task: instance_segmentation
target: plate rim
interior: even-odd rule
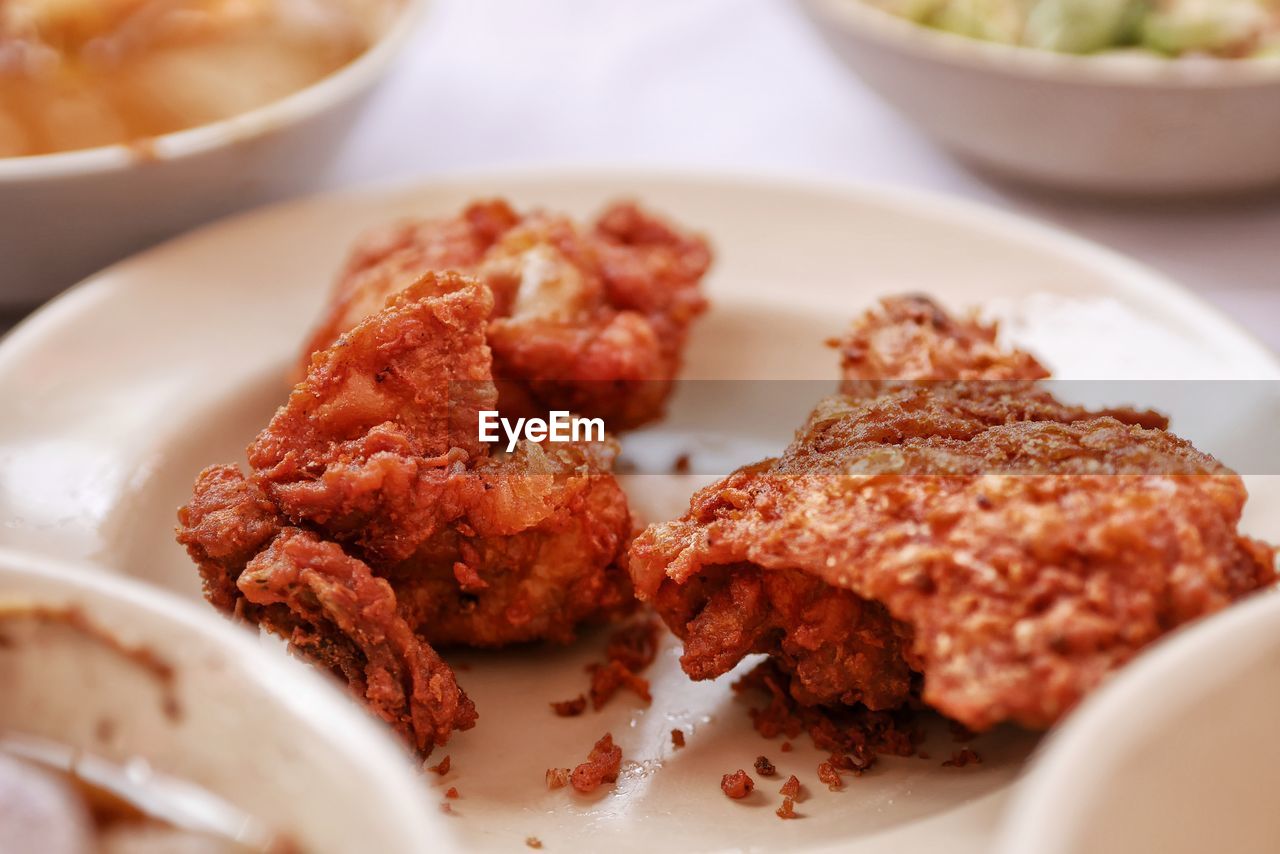
[[[187,242],[205,239],[220,230],[260,219],[283,217],[312,205],[371,200],[392,195],[427,194],[433,190],[536,185],[556,182],[644,184],[650,182],[680,183],[778,193],[793,192],[878,205],[888,209],[977,225],[984,231],[1065,256],[1070,256],[1109,275],[1123,292],[1157,303],[1223,343],[1234,338],[1232,347],[1239,356],[1280,376],[1280,356],[1249,331],[1195,291],[1141,261],[1055,224],[983,202],[929,190],[825,176],[810,171],[713,169],[687,167],[561,166],[458,170],[444,175],[401,177],[303,196],[222,217],[122,259],[75,283],[42,305],[0,337],[0,372],[29,345],[56,331],[58,324],[89,308],[106,281],[153,256]]]

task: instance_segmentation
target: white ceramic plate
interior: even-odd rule
[[[0,542],[95,561],[195,597],[196,573],[171,536],[175,508],[187,498],[194,473],[208,463],[235,460],[286,393],[283,375],[321,305],[348,244],[361,230],[401,215],[450,213],[473,197],[494,194],[586,215],[613,197],[631,195],[709,233],[719,256],[708,286],[715,308],[696,329],[687,374],[707,378],[800,378],[835,382],[836,359],[821,343],[880,295],[909,289],[932,292],[951,305],[983,304],[1012,319],[1011,335],[1032,347],[1065,377],[1278,377],[1280,368],[1268,353],[1208,307],[1168,282],[1092,244],[976,206],[881,190],[738,179],[608,172],[492,176],[302,202],[225,221],[123,263],[68,293],[10,334],[0,351]],[[601,654],[599,635],[570,648],[453,655],[482,719],[448,746],[454,769],[439,785],[459,787],[455,826],[468,846],[505,849],[535,835],[550,849],[689,850],[768,848],[983,851],[988,848],[1008,790],[1035,739],[1006,729],[979,739],[981,767],[940,768],[954,746],[944,733],[929,746],[933,759],[892,759],[835,794],[815,780],[820,754],[803,739],[789,755],[755,735],[727,680],[694,685],[683,678],[670,644],[652,669],[655,702],[646,710],[621,697],[601,712],[567,720],[553,717],[546,703],[575,696],[586,686],[582,666]],[[544,788],[545,768],[576,763],[606,729],[621,743],[628,764],[617,789],[587,799]],[[749,765],[761,753],[803,780],[809,796],[798,805],[805,820],[784,822],[774,817],[779,781],[766,781],[746,803],[731,802],[718,791],[721,774]],[[634,508],[649,519],[681,512],[693,483],[671,475],[629,478]],[[667,426],[627,442],[695,442],[681,425],[713,419],[707,398],[684,389]],[[713,447],[729,464],[774,451],[783,438],[745,437]],[[687,749],[673,753],[668,733],[675,726],[689,733]],[[790,427],[805,415],[803,408],[779,416]]]

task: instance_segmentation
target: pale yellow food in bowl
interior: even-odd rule
[[[371,35],[355,9],[341,0],[8,0],[0,4],[0,157],[30,156],[136,141],[215,122],[255,109],[306,87],[347,64],[369,47]]]
[[[428,0],[0,0],[6,28],[0,35],[0,102],[34,86],[71,87],[70,103],[38,96],[22,115],[0,103],[0,137],[22,138],[28,152],[34,124],[43,129],[51,119],[64,133],[54,151],[0,156],[0,309],[29,307],[111,262],[218,216],[302,193],[316,186],[356,124],[371,92],[412,36]],[[103,95],[111,75],[102,72],[103,50],[122,78],[137,81],[141,69],[161,64],[165,71],[141,76],[153,83],[150,99],[126,100],[123,112]],[[155,133],[144,121],[166,97],[177,131]],[[40,40],[14,38],[16,14],[26,15],[26,33],[37,8],[44,14]],[[135,42],[102,35],[123,32],[124,21],[151,38]],[[80,64],[85,55],[93,57],[91,76]],[[84,117],[108,115],[107,128]],[[104,45],[128,46],[122,57]],[[50,80],[32,78],[32,63]]]

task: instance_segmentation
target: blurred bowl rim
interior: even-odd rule
[[[1080,794],[1105,789],[1105,782],[1125,752],[1113,748],[1134,742],[1153,725],[1161,726],[1196,701],[1257,666],[1280,645],[1280,590],[1267,587],[1247,599],[1181,629],[1159,641],[1121,669],[1052,732],[1033,757],[1015,787],[993,849],[996,854],[1019,854],[1026,851],[1056,854],[1070,850],[1067,846],[1094,803]]]
[[[1067,82],[1191,89],[1206,89],[1280,84],[1280,56],[1242,59],[1226,59],[1201,56],[1176,58],[1120,52],[1089,54],[1070,54],[1026,46],[1005,44],[938,30],[879,8],[864,0],[800,0],[825,20],[833,20],[898,49],[924,58],[986,70],[1020,73],[1030,76]]]
[[[352,61],[308,86],[252,110],[217,121],[145,139],[145,151],[138,141],[117,143],[105,146],[21,157],[0,157],[0,185],[47,178],[63,178],[120,171],[148,161],[176,161],[284,129],[320,114],[371,86],[384,73],[415,31],[427,8],[429,0],[388,0],[398,5],[388,26],[378,39]]]
[[[180,627],[184,637],[192,637],[202,646],[216,650],[251,674],[256,687],[295,720],[304,722],[317,731],[323,731],[344,757],[356,759],[385,784],[378,795],[413,838],[431,842],[435,851],[456,851],[454,840],[442,823],[433,820],[413,773],[410,755],[382,724],[345,699],[340,688],[315,674],[290,668],[287,663],[266,655],[252,632],[236,626],[218,614],[160,588],[80,561],[71,561],[0,546],[0,595],[23,603],[67,605],[83,610],[93,622],[96,602],[110,602],[122,610],[147,615],[149,624]]]

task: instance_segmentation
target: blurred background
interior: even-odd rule
[[[451,173],[514,167],[629,165],[799,175],[824,180],[884,183],[963,196],[1043,219],[1120,250],[1170,275],[1216,304],[1275,349],[1280,347],[1280,197],[1262,195],[1227,200],[1122,202],[1052,195],[980,176],[954,161],[879,99],[834,54],[794,0],[654,0],[603,3],[596,0],[433,0],[410,42],[354,127],[339,157],[314,178],[317,191]],[[21,320],[21,309],[0,318],[0,329]]]

